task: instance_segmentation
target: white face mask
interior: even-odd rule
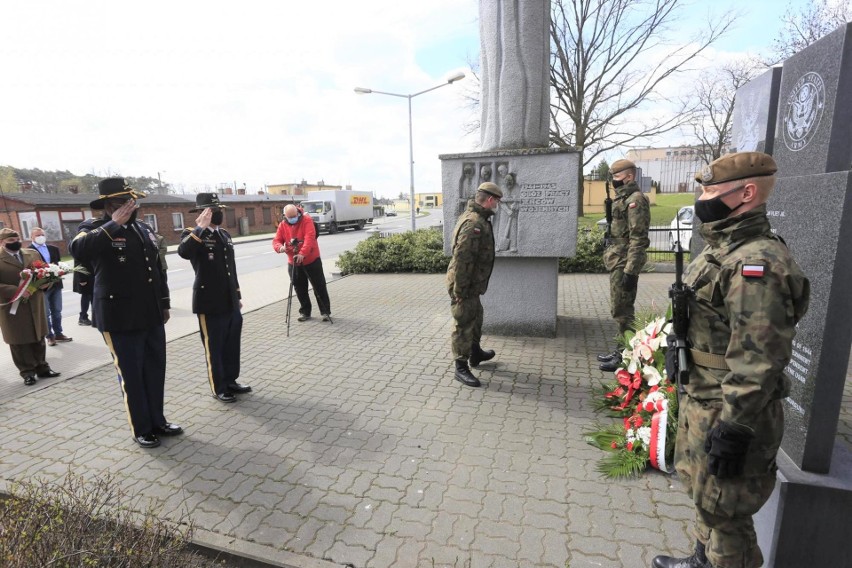
[[[46,243],[46,236],[42,235],[34,238],[33,241],[37,244],[42,245]]]

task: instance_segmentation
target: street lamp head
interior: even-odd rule
[[[447,82],[451,84],[456,81],[463,79],[466,75],[462,72],[459,72],[448,79]]]
[[[359,94],[368,94],[372,93],[372,90],[367,88],[357,87],[353,90]]]

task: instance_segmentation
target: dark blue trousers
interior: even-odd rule
[[[54,286],[44,292],[46,312],[48,324],[48,337],[54,337],[63,334],[62,321],[62,295],[63,289]]]
[[[243,319],[240,310],[237,306],[234,310],[221,314],[198,314],[201,339],[205,350],[205,360],[210,388],[214,395],[228,392],[227,384],[236,382],[240,373],[240,348]]]
[[[112,355],[123,397],[128,418],[134,437],[151,433],[155,427],[162,427],[166,422],[163,409],[166,360],[166,339],[164,326],[160,325],[150,329],[121,332],[103,332],[103,336]]]

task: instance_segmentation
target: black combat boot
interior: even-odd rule
[[[474,387],[482,386],[480,382],[471,372],[466,360],[462,359],[455,359],[455,371],[454,375],[455,379],[467,386]]]
[[[611,372],[615,371],[619,368],[622,361],[622,357],[620,352],[614,352],[613,357],[603,362],[599,365],[599,369],[603,371]]]
[[[471,355],[469,359],[470,366],[476,368],[481,363],[493,359],[496,354],[494,350],[482,350],[480,344],[474,343],[471,350]]]
[[[652,564],[653,568],[713,568],[705,554],[705,545],[696,539],[696,547],[694,553],[690,556],[686,558],[675,558],[668,556],[658,556],[654,558]]]
[[[599,354],[596,357],[599,362],[606,362],[620,355],[621,351],[618,349],[613,350],[615,351]]]

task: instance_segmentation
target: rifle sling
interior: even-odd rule
[[[690,353],[693,363],[699,366],[713,369],[724,370],[730,370],[730,369],[726,362],[725,356],[720,354],[714,354],[700,351],[690,348]]]

